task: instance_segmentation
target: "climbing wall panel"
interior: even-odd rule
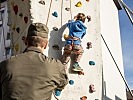
[[[66,23],[77,15],[77,13],[83,13],[87,16],[91,16],[91,20],[89,23],[86,19],[85,25],[87,26],[87,33],[83,39],[82,40],[82,44],[84,51],[83,56],[81,59],[80,63],[79,63],[83,69],[84,74],[80,75],[71,71],[71,60],[67,65],[66,70],[68,74],[70,82],[69,83],[61,93],[57,91],[55,95],[58,95],[56,96],[52,95],[52,100],[56,100],[56,98],[59,98],[59,100],[80,100],[83,96],[84,100],[87,98],[87,100],[97,100],[97,99],[101,100],[102,93],[102,65],[101,50],[100,29],[99,6],[99,2],[96,0],[79,0],[81,1],[73,0],[11,0],[8,2],[9,8],[9,15],[11,19],[9,21],[11,32],[13,35],[12,42],[13,40],[14,54],[21,53],[24,49],[24,45],[22,40],[22,36],[25,36],[27,31],[27,25],[28,27],[31,21],[36,22],[41,22],[45,24],[49,27],[49,44],[45,54],[51,57],[57,58],[61,59],[65,43],[64,37],[63,39],[64,34],[68,34],[68,30],[66,26]],[[88,48],[87,42],[91,42],[91,48]]]
[[[13,53],[14,55],[19,53],[23,51],[24,47],[24,44],[22,40],[22,37],[26,35],[27,28],[29,25],[31,20],[30,5],[30,1],[28,0],[10,0],[8,1],[8,5],[9,11],[8,9],[9,16],[8,25],[10,26],[10,30],[12,42],[12,47]]]

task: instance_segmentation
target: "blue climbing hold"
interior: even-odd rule
[[[51,14],[55,17],[58,17],[58,13],[56,11],[53,13]]]
[[[89,61],[89,65],[95,65],[95,62],[93,61]]]
[[[61,90],[57,90],[59,89],[55,90],[55,94],[56,96],[60,96],[61,92]]]
[[[71,79],[69,82],[70,85],[73,85],[74,83],[73,79],[72,81]]]

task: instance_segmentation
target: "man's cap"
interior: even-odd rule
[[[31,25],[30,23],[30,27],[29,25],[27,36],[38,36],[44,38],[48,38],[48,34],[49,30],[47,26],[45,24],[41,23],[32,23]]]

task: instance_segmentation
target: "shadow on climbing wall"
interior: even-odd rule
[[[62,37],[63,33],[67,26],[65,23],[60,29],[56,30],[53,29],[50,33],[49,45],[47,46],[49,46],[48,55],[50,57],[57,58],[55,59],[60,59],[61,61],[62,55],[62,50],[65,44],[65,41],[62,41]]]

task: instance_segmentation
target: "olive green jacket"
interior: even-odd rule
[[[59,60],[56,60],[52,58],[46,57],[39,49],[34,47],[30,47],[23,53],[16,56],[14,56],[7,60],[0,63],[0,78],[2,90],[2,100],[51,100],[51,96],[53,91],[56,89],[61,89],[61,90],[66,86],[68,82],[68,78],[66,72],[65,73],[65,68]]]

